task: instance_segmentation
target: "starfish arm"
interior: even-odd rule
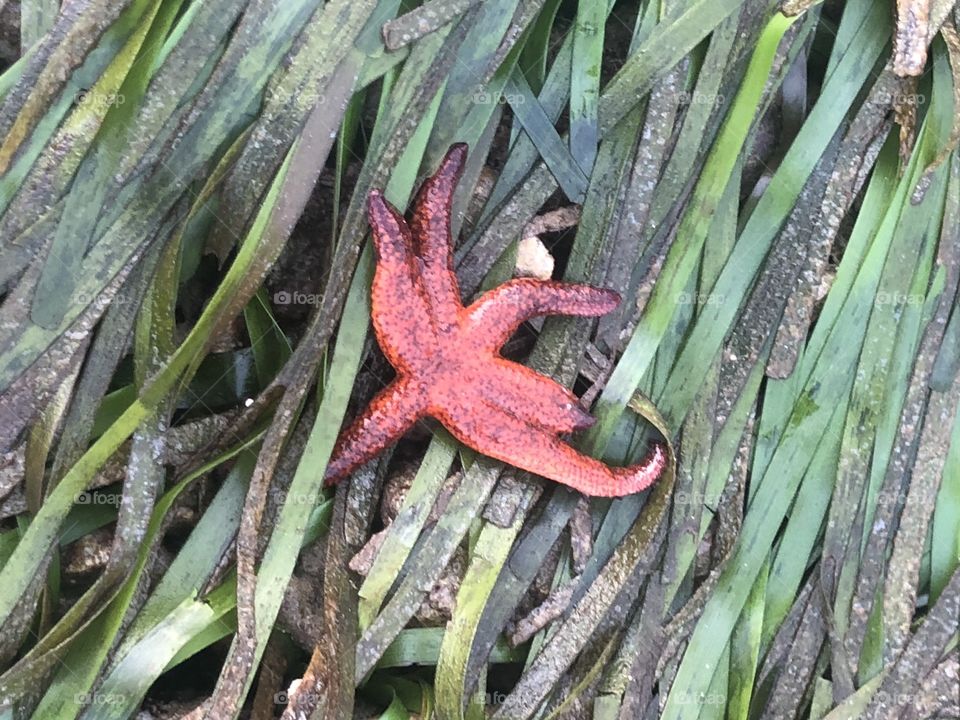
[[[373,238],[378,259],[371,289],[372,316],[374,329],[379,343],[392,365],[399,370],[415,370],[422,356],[436,346],[436,333],[429,320],[429,303],[418,272],[419,261],[414,257],[410,231],[402,215],[385,200],[379,190],[370,192],[368,205]]]
[[[550,432],[534,427],[488,405],[489,411],[463,416],[457,412],[435,412],[437,417],[459,441],[479,452],[517,467],[566,485],[588,495],[608,497],[618,497],[638,492],[648,487],[657,480],[667,463],[665,450],[659,443],[653,444],[644,459],[638,464],[628,467],[611,468],[594,458],[579,453]]]
[[[588,428],[594,424],[595,418],[580,407],[578,398],[568,389],[551,378],[542,375],[523,365],[495,356],[487,367],[488,387],[484,387],[484,398],[490,403],[506,411],[511,415],[528,423],[559,434]]]
[[[325,472],[325,484],[333,484],[345,477],[399,439],[423,414],[425,409],[424,394],[421,388],[409,378],[399,377],[377,395],[363,413],[339,436]]]
[[[384,197],[380,190],[372,189],[368,196],[368,212],[374,244],[376,249],[379,263],[398,268],[402,268],[408,273],[412,271],[414,251],[411,232],[403,216]]]
[[[448,151],[436,173],[424,182],[416,197],[410,222],[412,233],[416,243],[415,251],[423,261],[423,283],[431,303],[431,308],[440,323],[450,326],[456,321],[456,312],[462,307],[452,259],[451,214],[454,191],[462,174],[468,147],[463,143],[453,145]]]
[[[598,316],[608,313],[616,307],[620,299],[618,294],[612,291],[579,284],[537,280],[530,278],[516,278],[485,293],[465,310],[471,337],[476,337],[484,348],[500,348],[521,323],[533,317],[554,314],[581,316]]]

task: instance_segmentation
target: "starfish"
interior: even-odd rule
[[[641,463],[628,467],[612,467],[579,452],[562,440],[559,435],[590,427],[596,420],[578,405],[578,398],[562,384],[501,356],[500,349],[522,322],[543,315],[600,316],[613,310],[621,300],[615,292],[586,285],[518,278],[500,285],[464,307],[452,263],[450,220],[453,194],[463,170],[467,149],[463,143],[451,146],[435,175],[426,180],[417,195],[409,223],[375,188],[368,196],[368,209],[377,261],[371,292],[373,325],[377,340],[397,374],[395,379],[373,399],[368,408],[339,436],[325,474],[326,484],[336,483],[400,438],[417,421],[427,415],[436,419],[460,442],[483,454],[591,495],[612,497],[632,494],[649,486],[659,477],[667,462],[663,444],[653,442]]]

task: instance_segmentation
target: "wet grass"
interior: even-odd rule
[[[89,0],[57,16],[57,2],[21,0],[23,54],[0,75],[0,437],[5,455],[0,471],[0,706],[5,717],[126,719],[145,706],[160,717],[315,717],[892,718],[954,712],[960,590],[960,320],[956,311],[960,270],[960,49],[951,2],[932,2],[927,24],[898,21],[885,2],[787,3],[790,17],[754,0],[618,3],[607,0],[431,0],[422,6],[375,0]],[[668,438],[677,464],[643,495],[585,502],[569,490],[473,454],[436,425],[425,425],[335,489],[322,487],[323,471],[341,426],[389,378],[369,328],[370,251],[364,199],[376,187],[401,208],[455,141],[472,149],[456,201],[456,268],[466,297],[510,277],[527,225],[551,209],[579,219],[539,234],[564,279],[617,289],[625,302],[600,322],[553,317],[524,329],[507,351],[586,397],[598,423],[572,443],[613,464],[636,462],[652,433]]]

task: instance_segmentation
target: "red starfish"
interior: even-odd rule
[[[577,397],[561,384],[500,356],[500,348],[522,322],[533,317],[551,314],[598,316],[614,310],[621,298],[614,292],[583,285],[528,279],[514,279],[484,294],[470,306],[463,307],[452,263],[450,225],[452,197],[463,168],[467,149],[463,144],[452,145],[436,174],[422,185],[409,222],[375,190],[370,192],[368,208],[378,260],[372,286],[372,317],[376,338],[398,375],[339,438],[326,471],[328,485],[344,477],[402,436],[418,419],[428,415],[437,419],[462,443],[486,455],[569,486],[589,495],[620,496],[638,492],[656,481],[667,462],[663,445],[654,443],[642,463],[629,467],[610,467],[573,449],[557,435],[590,427],[596,420],[579,406]]]

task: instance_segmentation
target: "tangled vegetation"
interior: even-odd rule
[[[960,158],[960,13],[950,0],[578,0],[65,0],[0,0],[0,330],[0,716],[7,718],[504,718],[958,718],[960,582]],[[365,199],[376,188],[401,209],[455,141],[471,148],[454,203],[455,267],[465,300],[519,273],[615,289],[625,300],[603,319],[553,317],[528,323],[503,352],[572,388],[598,421],[570,442],[613,465],[637,463],[652,436],[666,437],[677,460],[648,492],[612,499],[590,498],[470,452],[438,425],[422,422],[395,447],[333,488],[322,481],[339,429],[392,377],[369,328],[372,263]]]

